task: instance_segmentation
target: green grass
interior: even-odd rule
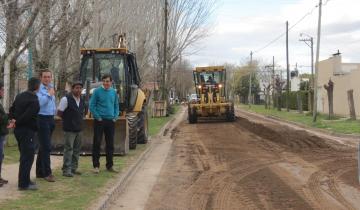
[[[174,115],[179,111],[181,106],[179,105],[175,105],[173,106],[174,110],[174,114],[171,115],[167,117],[161,117],[153,118],[149,118],[149,135],[152,136],[156,135],[165,124],[170,120],[171,120]]]
[[[328,115],[318,114],[317,122],[313,123],[311,114],[300,114],[294,111],[289,112],[285,111],[278,111],[275,109],[265,109],[263,105],[252,105],[250,109],[248,105],[238,105],[243,109],[253,112],[268,116],[272,116],[280,118],[286,120],[303,124],[312,127],[324,129],[330,131],[337,133],[346,134],[360,134],[360,120],[354,120],[344,119],[337,117],[333,120],[328,120]]]
[[[67,178],[62,176],[62,172],[60,168],[53,170],[53,172],[57,180],[55,183],[49,183],[41,179],[36,180],[39,190],[32,192],[23,192],[20,198],[12,200],[7,200],[1,203],[0,204],[0,209],[24,209],[28,210],[32,209],[36,210],[47,209],[61,210],[66,209],[88,209],[92,201],[96,200],[103,191],[105,186],[114,181],[116,174],[107,172],[105,169],[105,157],[101,157],[101,169],[104,169],[98,174],[92,173],[92,162],[91,157],[86,156],[80,158],[79,170],[84,173],[80,176],[76,176],[73,178]],[[147,145],[138,145],[136,150],[130,150],[128,156],[114,157],[114,168],[121,171],[135,159],[146,149]],[[14,163],[18,162],[19,154],[15,140],[13,135],[9,135],[9,139],[5,149],[6,153],[5,163]],[[172,119],[173,115],[168,116],[170,117],[158,118],[149,118],[149,135],[156,135],[160,130],[168,121]],[[180,106],[174,106],[175,114],[180,108]]]
[[[8,200],[0,204],[0,209],[52,209],[56,210],[71,209],[85,209],[103,192],[103,188],[111,179],[115,178],[116,174],[105,171],[105,157],[101,157],[101,165],[103,170],[98,174],[92,173],[92,164],[91,157],[88,156],[80,158],[80,165],[79,170],[84,173],[80,176],[76,176],[73,178],[67,178],[62,176],[61,168],[54,170],[54,174],[57,179],[55,183],[49,183],[41,179],[36,179],[39,189],[40,190],[32,192],[24,192],[20,198],[15,200]],[[127,164],[145,150],[146,145],[138,145],[137,150],[131,150],[127,156],[121,157],[114,157],[114,168],[117,170],[123,170]]]

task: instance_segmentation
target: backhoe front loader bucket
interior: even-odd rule
[[[122,117],[116,121],[115,125],[114,148],[114,155],[126,155],[129,150],[129,146],[128,129],[126,117]],[[82,135],[82,140],[81,155],[88,155],[92,153],[93,138],[94,130],[93,125],[94,119],[84,119],[84,127]],[[52,137],[52,154],[62,154],[64,147],[64,133],[62,129],[62,122],[60,118],[55,120],[56,125]],[[105,140],[103,136],[103,140],[101,146],[101,153],[105,155]]]

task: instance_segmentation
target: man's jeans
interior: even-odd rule
[[[82,136],[82,132],[65,132],[64,130],[64,144],[63,165],[63,169],[62,167],[63,173],[69,174],[76,171],[78,167],[78,164],[81,146]]]
[[[38,131],[39,149],[36,164],[36,176],[40,178],[43,178],[48,176],[52,174],[51,167],[50,157],[51,149],[51,138],[55,125],[54,117],[52,116],[48,116],[38,115]]]
[[[105,146],[106,154],[106,168],[108,169],[112,168],[113,164],[114,141],[114,134],[115,124],[116,123],[111,120],[105,120],[103,119],[102,121],[94,120],[94,131],[93,146],[92,153],[93,167],[95,168],[99,168],[100,166],[100,161],[99,163],[100,155],[100,150],[103,134],[105,135],[105,139],[106,147]]]
[[[4,150],[5,138],[6,136],[4,135],[2,136],[0,136],[0,177],[1,179],[1,174],[2,164],[4,157]]]

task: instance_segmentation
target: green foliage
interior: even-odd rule
[[[334,119],[338,120],[328,120],[328,116],[324,114],[319,114],[317,122],[315,123],[312,122],[312,113],[308,113],[300,114],[295,111],[285,112],[287,111],[278,111],[274,109],[266,109],[261,105],[252,105],[250,109],[249,106],[244,105],[240,105],[240,108],[253,112],[268,116],[272,116],[286,120],[306,125],[310,127],[320,128],[337,133],[346,134],[360,134],[360,120],[353,120],[341,119],[338,117]]]
[[[297,94],[300,93],[301,101],[302,99],[302,108],[304,111],[308,111],[308,92],[306,91],[298,91],[296,92],[290,92],[289,103],[290,110],[291,109],[296,110],[298,109],[297,100]],[[281,99],[282,104],[282,108],[286,108],[286,102],[287,94],[288,93],[284,92],[282,94],[282,101]]]
[[[310,86],[309,81],[301,81],[300,84],[300,89],[301,91],[305,91],[309,90]]]
[[[40,190],[33,192],[21,192],[20,199],[10,200],[0,203],[0,209],[32,209],[36,210],[41,209],[88,209],[92,202],[96,200],[104,191],[103,187],[111,183],[118,174],[108,172],[102,168],[103,170],[98,174],[94,174],[92,171],[92,161],[90,156],[82,156],[80,159],[79,169],[83,174],[80,176],[76,176],[72,178],[67,178],[62,176],[61,168],[56,168],[53,172],[58,181],[50,183],[42,179],[35,179]],[[116,170],[123,170],[131,161],[142,153],[146,149],[146,145],[138,145],[137,150],[131,150],[127,156],[114,156],[114,166]],[[105,167],[105,158],[101,158],[101,165]]]
[[[234,69],[232,76],[232,78],[228,78],[229,83],[228,87],[233,93],[235,95],[241,96],[242,98],[247,99],[249,92],[249,80],[250,72],[252,72],[252,88],[251,86],[252,95],[258,95],[261,90],[259,84],[259,80],[256,73],[255,69],[258,69],[259,63],[258,61],[254,60],[252,66],[248,63],[244,65],[237,67],[238,68],[233,67]]]
[[[250,74],[246,75],[245,75],[240,78],[239,86],[236,88],[235,93],[238,95],[247,96],[249,93],[249,80]],[[251,80],[251,90],[252,94],[257,95],[261,90],[260,91],[259,81],[257,77],[253,74]]]

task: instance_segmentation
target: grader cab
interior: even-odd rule
[[[125,155],[129,149],[135,149],[138,143],[142,144],[147,143],[148,135],[148,118],[146,106],[149,94],[140,88],[140,79],[135,54],[129,52],[125,45],[125,40],[124,36],[119,36],[119,43],[117,48],[89,48],[80,50],[82,56],[81,61],[81,65],[79,73],[79,80],[83,82],[84,86],[83,95],[87,104],[90,100],[93,90],[103,84],[101,78],[103,74],[108,74],[112,75],[113,81],[113,87],[117,92],[120,100],[120,114],[119,119],[115,124],[115,154]],[[88,109],[85,113],[82,148],[82,153],[90,154],[93,142],[93,119]],[[57,125],[53,135],[52,144],[53,152],[58,153],[62,152],[63,148],[63,136],[61,119],[56,120]],[[104,147],[102,144],[102,151],[104,151]]]
[[[235,121],[234,104],[227,99],[226,92],[226,69],[222,66],[211,66],[209,67],[198,67],[193,71],[193,75],[196,93],[199,99],[194,102],[188,104],[188,119],[189,123],[197,123],[198,119],[202,118],[206,119],[207,118],[226,119],[228,121]]]

